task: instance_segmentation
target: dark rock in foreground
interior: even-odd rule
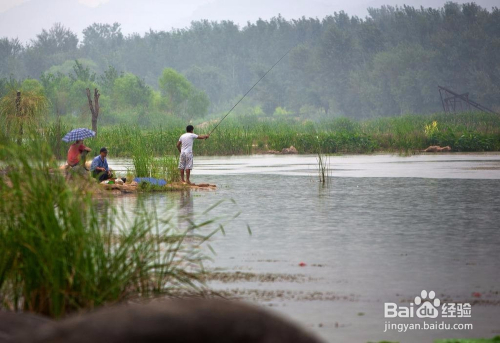
[[[122,305],[100,309],[84,315],[76,315],[57,322],[49,322],[31,315],[24,315],[1,312],[0,322],[16,323],[15,328],[8,330],[3,341],[0,337],[0,342],[22,342],[29,343],[58,342],[77,343],[81,342],[104,343],[160,342],[195,343],[199,342],[278,343],[292,342],[303,343],[321,341],[286,320],[261,308],[238,302],[214,299],[178,299],[151,303],[147,305]],[[24,317],[24,323],[19,319]]]

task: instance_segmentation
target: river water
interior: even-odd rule
[[[226,236],[216,236],[211,243],[217,253],[211,267],[242,273],[246,278],[212,282],[211,287],[241,296],[248,301],[266,305],[312,331],[329,342],[364,342],[373,341],[430,342],[439,338],[474,338],[500,336],[500,154],[437,154],[406,157],[387,155],[353,156],[333,156],[329,157],[330,175],[328,186],[318,183],[316,156],[301,156],[196,157],[192,181],[217,184],[217,190],[145,195],[144,200],[154,202],[161,216],[173,211],[182,216],[199,214],[219,200],[234,199],[236,205],[228,201],[216,207],[210,215],[231,214],[241,210],[241,215],[226,226]],[[442,303],[472,303],[471,318],[427,318],[425,323],[472,323],[473,330],[410,330],[403,332],[385,329],[386,322],[406,324],[424,323],[420,318],[384,318],[384,303],[389,302],[407,307],[422,290],[434,291]],[[117,199],[126,208],[133,208],[137,202],[133,196]],[[110,160],[110,164],[122,170],[129,166],[130,161]],[[247,224],[252,228],[252,236],[246,231]]]

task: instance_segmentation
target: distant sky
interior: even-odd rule
[[[15,7],[25,2],[30,1],[28,0],[0,0],[0,13],[4,12],[13,7]],[[101,4],[104,3],[108,2],[110,0],[79,0],[79,3],[91,7],[96,7]]]
[[[0,37],[18,38],[26,43],[44,29],[50,28],[57,21],[81,35],[83,29],[95,22],[111,24],[116,21],[122,24],[122,33],[127,34],[136,32],[141,34],[150,30],[167,30],[188,27],[193,20],[207,19],[212,20],[231,20],[243,27],[248,21],[254,21],[260,18],[269,19],[280,14],[288,20],[304,16],[322,18],[327,15],[343,10],[350,14],[364,18],[367,14],[367,7],[379,7],[383,5],[401,5],[406,4],[418,7],[440,7],[448,0],[0,0]],[[493,6],[500,7],[500,0],[476,0],[475,2],[490,10]],[[472,0],[455,0],[459,3],[469,2]]]

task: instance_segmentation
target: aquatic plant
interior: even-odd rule
[[[329,165],[329,156],[325,155],[320,152],[318,152],[317,156],[318,170],[319,182],[323,184],[323,185],[328,184],[328,183],[330,179],[331,173]]]
[[[180,180],[180,175],[179,171],[178,166],[179,161],[177,156],[164,156],[164,157],[160,159],[162,167],[163,173],[165,176],[166,174],[167,183],[171,184],[172,183],[179,182]]]
[[[147,142],[141,137],[136,137],[133,142],[132,148],[133,150],[132,161],[134,168],[134,173],[136,177],[157,177],[159,173],[159,169],[157,164],[152,150]]]

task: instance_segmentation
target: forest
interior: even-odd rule
[[[443,8],[390,7],[370,8],[367,18],[354,17],[342,12],[319,18],[303,18],[287,20],[279,15],[269,21],[259,20],[241,27],[230,21],[214,22],[203,21],[193,22],[189,28],[167,31],[155,31],[124,36],[118,22],[112,25],[95,23],[86,28],[81,36],[57,23],[24,45],[17,39],[0,38],[0,98],[15,90],[43,93],[47,98],[51,114],[62,117],[69,115],[77,116],[90,113],[84,89],[98,88],[101,94],[101,119],[104,124],[124,123],[131,115],[136,123],[150,125],[168,114],[191,120],[226,111],[281,57],[290,49],[290,53],[252,92],[239,109],[266,117],[276,115],[309,118],[329,118],[343,116],[354,119],[411,114],[426,114],[442,111],[437,85],[445,86],[457,92],[469,92],[470,98],[498,111],[500,107],[500,11],[497,7],[489,10],[472,3],[461,5],[449,1]]]

